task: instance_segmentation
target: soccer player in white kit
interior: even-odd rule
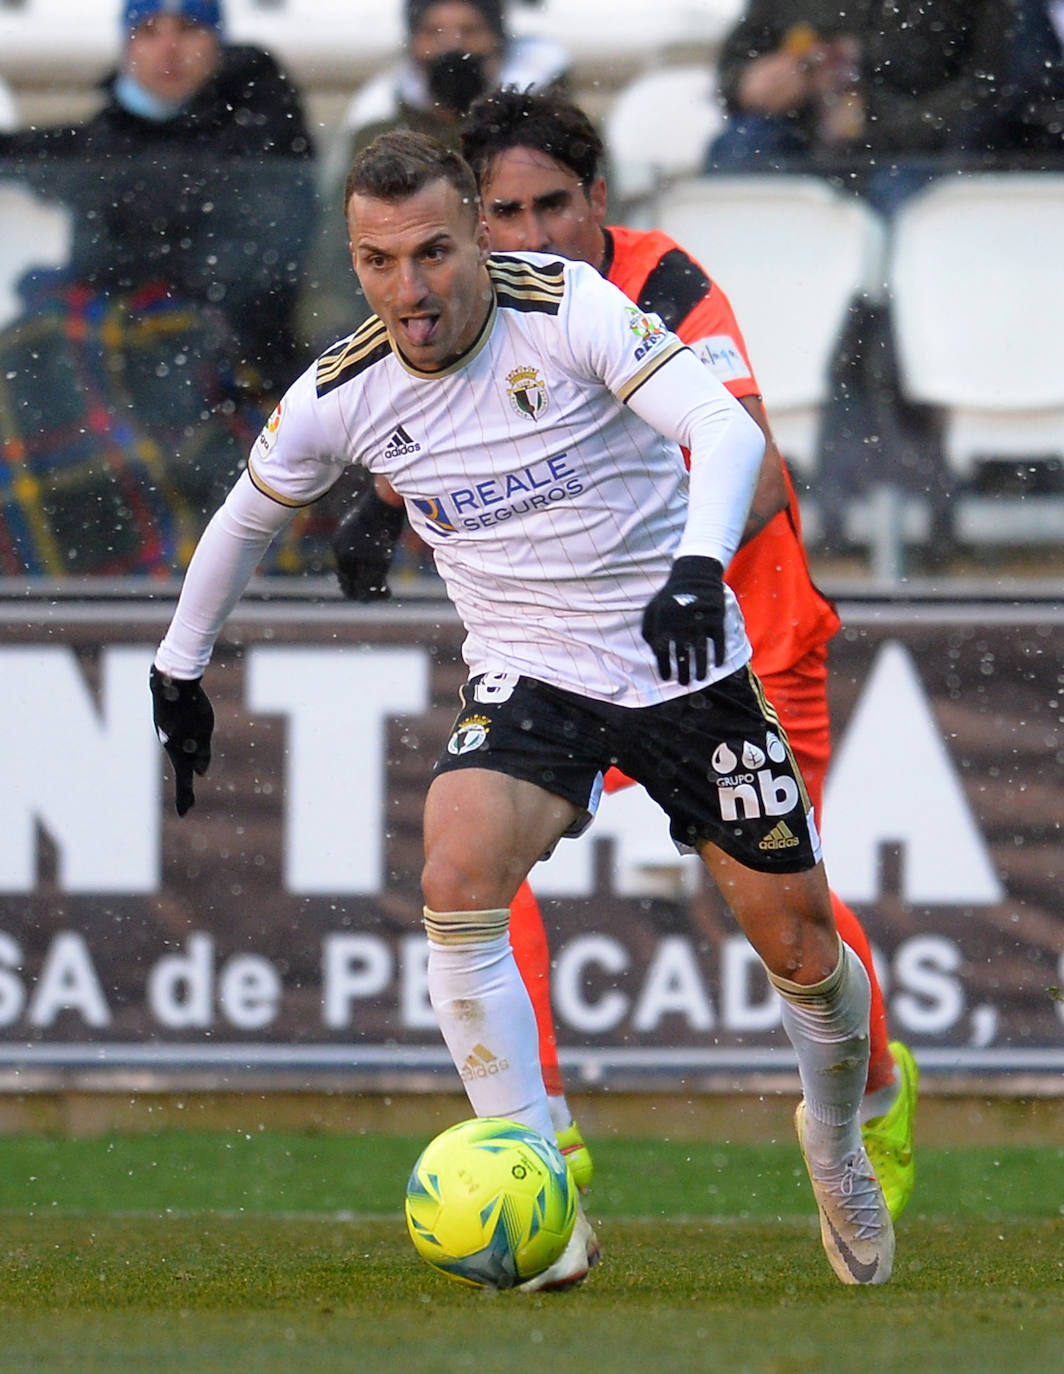
[[[469,682],[425,800],[423,888],[430,999],[475,1113],[516,1119],[554,1138],[539,1062],[535,1018],[508,941],[509,903],[533,864],[593,817],[606,769],[615,764],[646,787],[667,813],[675,842],[698,851],[779,991],[802,1082],[800,1137],[820,1209],[822,1241],[835,1273],[846,1283],[882,1283],[891,1275],[894,1241],[888,1210],[861,1144],[858,1115],[868,1063],[868,975],[836,934],[809,801],[783,731],[748,666],[750,651],[736,601],[721,576],[740,539],[764,447],[761,430],[688,348],[586,264],[531,254],[490,255],[472,173],[460,157],[420,134],[386,133],[358,157],[347,182],[346,206],[355,270],[375,315],[297,378],[255,444],[246,469],[202,537],[151,674],[156,726],[176,771],[178,813],[193,805],[193,774],[207,770],[213,717],[201,680],[220,629],[274,535],[354,462],[389,479],[434,558],[464,625]],[[582,1211],[566,1253],[528,1288],[565,1287],[581,1280],[598,1257],[598,1242]]]

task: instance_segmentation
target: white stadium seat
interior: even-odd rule
[[[10,131],[18,126],[18,118],[16,105],[13,95],[5,82],[0,79],[0,132]]]
[[[29,269],[63,266],[68,259],[71,241],[70,213],[57,204],[44,201],[21,183],[0,180],[0,329],[21,313],[22,308],[17,289],[19,279]]]
[[[960,477],[968,479],[983,460],[1064,458],[1064,174],[1014,172],[942,179],[905,204],[896,216],[889,270],[893,324],[903,392],[907,400],[944,408],[944,457]]]
[[[885,232],[881,219],[860,200],[837,192],[819,178],[776,175],[728,177],[714,175],[677,183],[660,196],[656,222],[696,258],[732,301],[762,391],[775,437],[787,460],[808,478],[815,471],[820,414],[828,396],[831,363],[853,298],[879,299],[882,293]]]
[[[705,62],[650,68],[619,91],[605,115],[604,134],[610,161],[610,196],[622,204],[656,193],[664,179],[697,175],[703,168],[707,147],[724,122],[711,67]]]

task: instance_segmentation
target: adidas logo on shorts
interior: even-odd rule
[[[797,847],[801,841],[795,836],[785,822],[781,821],[760,842],[758,847],[762,850],[779,850]]]

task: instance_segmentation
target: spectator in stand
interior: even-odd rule
[[[364,86],[323,158],[322,201],[330,210],[342,200],[345,179],[353,158],[380,133],[398,126],[429,134],[457,151],[463,118],[476,97],[499,87],[542,88],[567,84],[568,55],[556,41],[538,37],[513,37],[507,32],[505,0],[405,0],[406,46],[401,62]],[[324,214],[310,274],[312,279],[301,309],[301,332],[318,348],[346,333],[369,313],[356,280],[351,272],[348,246],[339,215]]]
[[[1012,0],[859,0],[845,7],[819,0],[752,0],[723,43],[717,80],[729,118],[708,152],[707,170],[734,173],[777,169],[828,173],[855,184],[881,211],[890,212],[908,194],[977,151],[987,111],[992,109],[1002,82],[1002,36],[1012,24]]]
[[[407,48],[401,65],[369,84],[360,94],[343,162],[345,175],[351,158],[381,132],[397,126],[428,133],[450,146],[458,147],[462,120],[476,98],[495,88],[510,86],[542,88],[567,81],[568,55],[556,42],[542,38],[516,38],[507,34],[504,0],[406,0]]]
[[[316,212],[311,138],[296,88],[265,51],[225,42],[220,0],[129,0],[122,11],[122,65],[104,84],[104,105],[91,119],[72,127],[31,128],[0,136],[0,161],[6,171],[72,208],[74,236],[69,266],[60,273],[31,273],[23,284],[24,314],[2,337],[5,451],[21,465],[21,498],[7,481],[0,509],[0,572],[175,572],[222,492],[228,488],[267,407],[297,369],[292,311]]]

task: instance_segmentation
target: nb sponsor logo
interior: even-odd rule
[[[740,808],[744,820],[757,819],[763,816],[783,816],[793,811],[799,801],[799,789],[794,779],[787,775],[775,775],[766,767],[753,774],[749,773],[718,780],[717,784],[722,820],[727,822],[740,820]]]

